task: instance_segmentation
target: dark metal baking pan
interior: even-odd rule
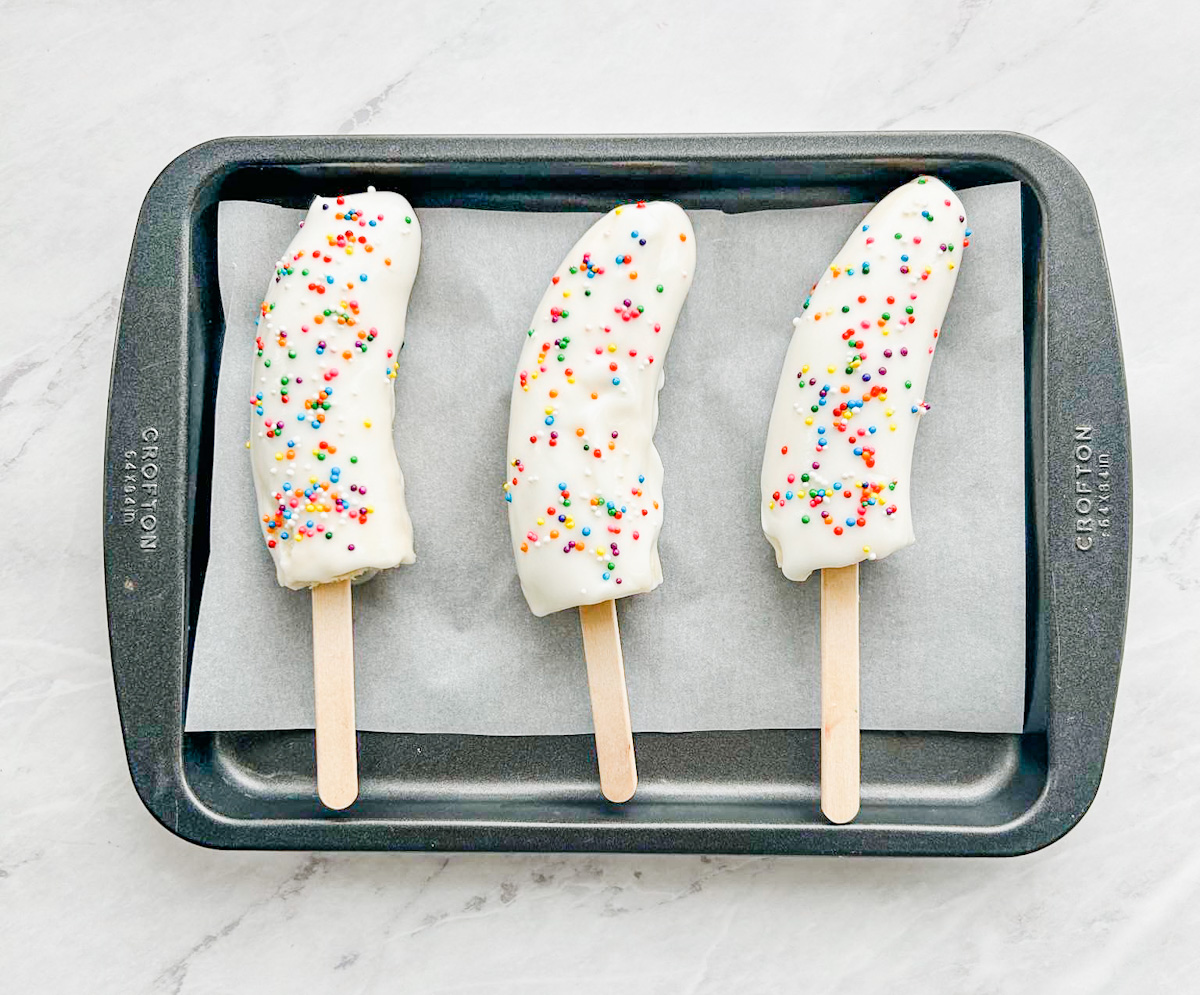
[[[150,188],[137,223],[124,292],[112,378],[106,460],[105,559],[112,661],[126,749],[134,785],[148,808],[172,832],[203,845],[245,848],[544,850],[860,854],[1003,855],[1032,851],[1057,839],[1082,817],[1099,787],[1118,683],[1127,605],[1131,510],[1128,414],[1116,317],[1095,208],[1083,179],[1060,154],[1031,138],[1003,133],[871,134],[558,138],[317,137],[224,139],[196,147],[171,163]],[[934,172],[958,188],[1016,179],[1022,183],[1027,446],[1027,715],[1021,735],[867,732],[863,738],[863,806],[855,824],[831,826],[818,812],[817,732],[801,730],[637,735],[641,789],[630,805],[610,806],[598,793],[591,738],[361,734],[361,799],[346,812],[327,812],[316,799],[312,732],[183,733],[192,640],[208,558],[213,412],[224,325],[217,281],[216,205],[223,199],[252,199],[303,208],[315,194],[376,185],[398,189],[415,205],[532,210],[605,210],[617,200],[665,197],[686,207],[740,211],[873,200],[918,172]]]

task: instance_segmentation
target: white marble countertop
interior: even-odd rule
[[[1197,78],[1187,70],[1200,21],[1193,4],[1158,4],[1154,16],[1114,1],[1006,4],[979,0],[865,4],[739,3],[734,14],[696,17],[697,3],[389,3],[375,16],[361,3],[344,20],[321,4],[29,4],[0,0],[0,201],[0,267],[6,316],[0,331],[0,499],[4,520],[0,586],[0,987],[13,992],[294,990],[512,993],[858,991],[1031,992],[1181,991],[1193,987],[1200,914],[1200,853],[1195,846],[1200,759],[1189,716],[1200,711],[1200,469],[1182,454],[1200,405],[1185,385],[1178,410],[1159,382],[1165,366],[1185,372],[1200,355],[1188,283],[1200,251],[1178,233],[1195,227]],[[1081,169],[1098,203],[1123,331],[1138,472],[1134,585],[1124,672],[1105,778],[1091,813],[1065,839],[1036,855],[1006,860],[874,860],[262,853],[211,853],[171,837],[141,807],[125,766],[110,674],[102,588],[100,504],[106,392],[121,283],[139,202],[161,166],[190,145],[225,134],[774,131],[917,129],[1017,129],[1052,143]]]

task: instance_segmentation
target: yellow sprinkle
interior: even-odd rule
[[[545,524],[545,519],[540,517],[536,520],[536,524],[540,526]]]
[[[622,209],[619,207],[614,210],[615,215],[620,215]]]
[[[275,455],[275,459],[278,461],[282,461],[284,457],[282,453],[278,451]]]
[[[804,365],[802,368],[802,373],[806,373],[810,370],[808,365]]]
[[[318,478],[314,476],[309,478],[309,482],[313,484],[317,484],[318,482]]]
[[[953,263],[949,263],[948,262],[947,267],[949,270],[953,270],[955,268]]]
[[[885,409],[885,414],[888,418],[892,417],[894,413],[894,409]]]
[[[769,508],[773,510],[776,506],[774,501],[773,500],[769,502]]]
[[[827,373],[831,374],[835,373],[835,367],[830,365],[827,369]]]
[[[295,541],[298,542],[303,541],[304,537],[303,534],[299,532],[295,534]]]
[[[868,546],[864,546],[863,545],[862,550],[865,554],[869,554],[870,552],[870,547]]]
[[[346,251],[345,249],[346,254],[353,254],[353,249],[350,247],[346,247]]]
[[[245,446],[248,450],[251,446],[251,443],[248,439],[245,444]]]
[[[570,296],[570,291],[568,290],[564,290],[562,295],[565,299],[566,298]]]
[[[311,503],[307,503],[305,507],[306,512],[313,512],[317,510],[317,506]]]
[[[889,426],[889,430],[893,432],[896,431],[897,425],[893,424]]]
[[[363,424],[365,428],[369,429],[372,425],[371,421],[367,420],[364,420]]]
[[[565,519],[564,525],[568,529],[572,529],[574,526],[574,519],[569,517]]]
[[[569,383],[573,384],[576,382],[574,377],[569,377],[568,380]]]
[[[615,344],[610,343],[607,348],[610,353],[615,352],[617,348]]]
[[[373,514],[374,512],[374,507],[372,506],[367,506],[366,510],[369,514]]]
[[[549,407],[545,408],[545,414],[548,415],[552,415],[554,412],[554,408],[552,407]]]
[[[813,423],[813,419],[810,417],[806,417],[805,422],[805,424],[811,426]]]

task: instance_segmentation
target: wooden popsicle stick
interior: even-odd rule
[[[633,796],[637,786],[637,776],[629,710],[615,601],[609,600],[599,604],[579,606],[602,794],[612,802],[625,802]]]
[[[859,812],[860,803],[859,648],[859,608],[858,565],[821,570],[821,612],[820,627],[822,722],[820,756],[821,778],[821,809],[829,821],[840,824],[852,821]]]
[[[312,587],[312,598],[317,777],[319,797],[324,805],[335,810],[344,809],[354,802],[358,794],[357,750],[355,712],[354,667],[351,585],[348,580]]]

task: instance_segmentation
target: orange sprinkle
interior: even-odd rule
[[[686,242],[687,238],[686,234],[684,233],[680,233],[679,238],[681,242]]]
[[[578,437],[582,437],[584,434],[584,429],[581,427],[576,429],[576,433]]]

